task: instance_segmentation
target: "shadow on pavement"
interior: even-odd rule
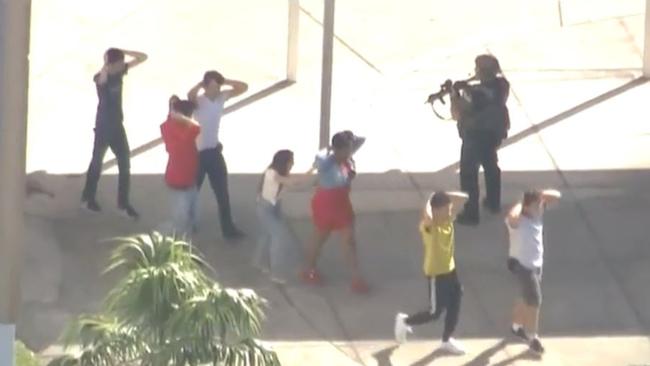
[[[426,366],[430,365],[433,361],[441,357],[445,357],[447,356],[454,357],[452,356],[451,356],[447,353],[438,349],[437,349],[425,356],[419,360],[411,364],[410,366]]]
[[[532,361],[538,361],[542,360],[542,357],[533,353],[532,351],[526,350],[516,355],[509,358],[493,364],[490,364],[490,366],[504,366],[511,365],[519,361],[527,360]],[[484,364],[487,365],[489,364]]]
[[[377,366],[393,366],[393,365],[390,358],[391,358],[392,353],[400,346],[396,345],[381,350],[373,354],[372,356],[377,362]]]
[[[352,191],[357,213],[357,230],[362,264],[374,290],[366,297],[354,296],[348,289],[348,272],[342,258],[338,239],[334,238],[325,246],[320,267],[327,282],[322,289],[307,288],[296,281],[286,286],[291,305],[279,291],[250,267],[250,258],[256,242],[255,191],[259,178],[257,174],[231,175],[231,201],[236,222],[247,234],[247,239],[235,244],[222,241],[218,224],[216,203],[208,186],[201,191],[201,226],[194,242],[217,272],[218,280],[228,286],[253,288],[272,300],[264,336],[270,340],[308,340],[343,341],[392,339],[391,328],[395,313],[416,311],[426,304],[421,269],[421,245],[416,228],[421,199],[406,174],[360,174]],[[525,188],[553,186],[565,191],[564,201],[546,217],[546,257],[541,325],[543,336],[647,335],[650,328],[650,294],[644,291],[650,278],[650,228],[646,219],[650,208],[649,171],[596,171],[562,172],[571,187],[564,186],[557,172],[541,172],[504,172],[504,204],[514,202]],[[25,300],[19,332],[22,338],[39,348],[56,340],[63,324],[54,320],[59,313],[67,317],[95,310],[115,279],[101,276],[111,245],[99,243],[107,238],[153,230],[168,217],[166,193],[161,175],[133,175],[133,201],[142,212],[142,220],[136,223],[124,219],[111,212],[109,203],[115,200],[117,176],[103,175],[98,197],[106,212],[91,216],[77,208],[83,179],[51,175],[42,177],[42,182],[57,194],[53,201],[39,198],[29,203],[28,217],[37,218],[49,227],[46,237],[51,238],[60,263],[56,266],[49,264],[56,256],[50,256],[40,242],[28,243],[34,256],[46,256],[42,262],[26,257],[24,291],[31,289],[36,298]],[[457,227],[457,264],[460,277],[466,289],[458,332],[459,339],[501,337],[508,325],[514,287],[504,265],[507,251],[505,230],[501,216],[484,215],[478,228]],[[309,189],[286,193],[284,204],[294,230],[302,243],[306,243],[311,231],[309,216]],[[451,189],[457,184],[454,176],[430,173],[412,175],[420,190]],[[45,279],[35,275],[57,278],[55,299],[37,298]],[[438,339],[442,330],[440,323],[418,329],[418,336],[424,339]],[[392,349],[375,355],[386,364]],[[481,365],[489,353],[485,354],[470,365]],[[298,309],[310,325],[296,315]],[[57,314],[46,313],[43,309],[55,309]]]
[[[472,360],[464,364],[463,366],[486,366],[490,365],[490,359],[500,351],[506,347],[508,343],[508,339],[503,339],[489,348],[485,350],[479,354]],[[504,366],[508,364],[503,364]]]
[[[586,110],[620,95],[646,83],[648,79],[644,77],[639,77],[620,86],[577,105],[550,118],[535,124],[516,134],[507,138],[501,145],[501,149],[514,144],[524,139],[556,124]],[[440,170],[439,172],[452,172],[459,169],[459,161]]]

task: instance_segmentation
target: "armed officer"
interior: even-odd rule
[[[452,117],[457,121],[459,135],[462,141],[460,164],[460,188],[470,196],[457,220],[458,223],[466,225],[479,225],[479,186],[478,177],[479,167],[483,165],[486,191],[483,204],[490,212],[497,213],[501,211],[501,171],[498,165],[497,149],[506,137],[510,126],[508,110],[506,106],[506,102],[509,95],[509,82],[502,76],[500,66],[497,58],[491,55],[481,55],[475,58],[475,79],[479,83],[456,82],[450,90],[451,108]]]

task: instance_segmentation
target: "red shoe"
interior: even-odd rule
[[[354,292],[358,294],[364,294],[368,293],[370,289],[368,285],[364,280],[359,278],[360,279],[354,279],[351,284],[351,290]]]
[[[301,272],[301,277],[304,282],[308,284],[316,286],[321,285],[322,285],[322,280],[320,275],[316,269],[313,269],[309,270],[305,270]]]

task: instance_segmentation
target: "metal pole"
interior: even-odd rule
[[[644,27],[645,32],[644,44],[643,67],[643,75],[646,77],[650,77],[650,0],[646,0],[645,19],[644,17],[645,29]]]
[[[26,149],[29,60],[29,43],[31,0],[0,0],[0,222],[0,366],[14,366],[13,344],[15,337],[15,326],[21,299],[20,278],[22,263],[24,236],[25,163]]]
[[[287,71],[286,76],[287,80],[295,82],[297,78],[298,51],[299,39],[299,23],[300,7],[299,0],[289,0],[288,29],[287,58]]]
[[[324,0],[324,16],[323,25],[324,29],[323,36],[323,51],[321,91],[321,107],[320,136],[319,145],[321,149],[329,146],[330,132],[331,93],[332,87],[332,69],[333,51],[334,29],[335,7],[335,0]]]

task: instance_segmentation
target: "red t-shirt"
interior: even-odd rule
[[[168,162],[165,175],[165,181],[169,187],[177,189],[186,189],[191,187],[195,184],[198,167],[198,153],[196,145],[196,139],[200,131],[199,125],[188,124],[169,117],[168,120],[161,125],[161,132],[164,143],[169,156]]]

